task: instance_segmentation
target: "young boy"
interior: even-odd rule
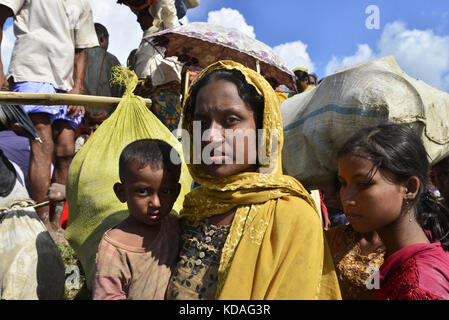
[[[155,139],[146,139],[136,141],[130,144],[122,151],[119,162],[119,169],[120,183],[116,183],[113,188],[116,195],[121,202],[127,202],[129,217],[115,227],[105,233],[99,245],[97,256],[97,264],[93,287],[93,299],[112,299],[163,300],[171,273],[171,268],[176,261],[178,252],[179,234],[178,218],[170,212],[179,194],[181,186],[179,180],[182,166],[173,164],[170,159],[171,146],[163,141]]]

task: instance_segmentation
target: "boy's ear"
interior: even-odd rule
[[[118,182],[114,184],[113,189],[117,197],[122,203],[126,202],[126,200],[124,188],[122,183],[118,183]]]

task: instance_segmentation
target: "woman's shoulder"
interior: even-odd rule
[[[303,198],[299,197],[287,197],[279,199],[277,207],[277,217],[285,220],[289,220],[296,223],[307,226],[314,227],[319,226],[321,229],[321,221],[318,213],[312,205],[307,201]]]

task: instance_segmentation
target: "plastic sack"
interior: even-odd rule
[[[12,163],[17,174],[13,190],[5,197],[0,197],[0,300],[33,300],[40,299],[45,300],[49,299],[53,300],[62,298],[64,292],[65,272],[63,261],[58,248],[32,206],[34,202],[29,197],[21,170],[16,164]]]
[[[144,100],[132,93],[137,84],[138,80],[134,72],[120,66],[113,69],[113,75],[115,79],[120,79],[122,83],[126,84],[126,91],[117,108],[108,119],[104,121],[75,156],[69,169],[66,187],[66,194],[69,210],[69,216],[65,236],[69,243],[75,251],[83,267],[86,277],[87,286],[91,291],[95,269],[95,259],[99,243],[104,232],[116,225],[129,215],[127,209],[127,204],[119,202],[113,190],[113,185],[119,181],[119,158],[122,151],[128,144],[134,141],[147,138],[157,138],[165,141],[175,148],[183,160],[181,143],[173,135],[146,106]],[[189,192],[192,181],[186,165],[182,161],[181,182],[181,192],[174,206],[173,210],[177,212],[181,209],[185,194]]]
[[[284,129],[283,167],[284,173],[295,177],[308,189],[323,189],[336,182],[337,162],[337,151],[349,137],[360,128],[384,122],[389,122],[405,124],[413,128],[421,137],[433,164],[449,154],[449,94],[441,91],[409,76],[400,69],[393,56],[389,56],[351,67],[326,77],[315,89],[294,96],[284,101],[281,105]]]

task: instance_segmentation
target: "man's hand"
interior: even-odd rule
[[[3,71],[3,66],[1,62],[0,63],[0,90],[8,90],[9,92],[9,84]]]
[[[46,198],[51,202],[60,201],[65,200],[65,196],[66,194],[65,189],[65,185],[57,183],[52,183],[48,191]]]
[[[84,106],[77,106],[69,105],[67,109],[66,115],[72,114],[71,117],[71,118],[75,118],[79,113],[81,113],[81,117],[84,117],[85,111],[85,110]],[[67,93],[72,94],[82,94],[83,92],[84,91],[76,87],[75,87]]]

